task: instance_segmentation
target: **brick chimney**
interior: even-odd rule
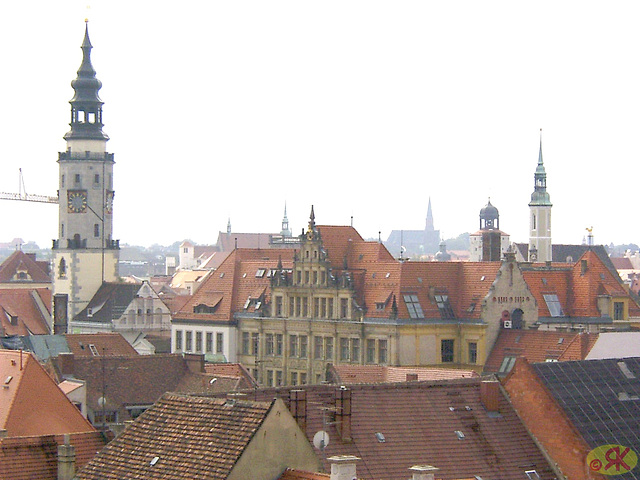
[[[500,388],[500,384],[498,380],[493,379],[491,380],[482,380],[480,387],[480,398],[481,402],[485,408],[489,412],[499,412]]]
[[[58,356],[58,361],[60,372],[63,376],[66,375],[74,375],[74,353],[60,353]]]
[[[435,480],[435,472],[440,470],[438,468],[433,466],[427,465],[416,465],[409,468],[413,475],[411,480]]]
[[[589,334],[585,332],[581,332],[580,334],[579,332],[580,348],[580,352],[581,358],[579,359],[583,360],[586,359],[587,356],[589,352]]]
[[[183,356],[185,360],[187,366],[190,372],[195,373],[205,373],[205,369],[204,354],[184,353]]]
[[[352,442],[351,433],[351,390],[341,385],[335,392],[336,408],[336,427],[341,437],[342,441],[347,442]]]
[[[64,434],[64,444],[58,446],[58,471],[57,480],[72,480],[75,476],[75,469],[76,459],[75,448],[70,443],[70,434]]]
[[[291,390],[289,394],[290,395],[289,408],[292,415],[296,421],[303,432],[306,432],[306,419],[307,415],[306,408],[306,390]]]
[[[327,459],[331,464],[331,469],[330,480],[357,480],[356,469],[356,461],[360,460],[360,458],[352,455],[339,455],[330,457]]]

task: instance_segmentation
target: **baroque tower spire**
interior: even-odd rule
[[[545,262],[552,260],[551,227],[551,210],[552,204],[550,200],[550,196],[547,190],[547,174],[544,166],[542,149],[541,128],[540,133],[540,141],[538,161],[534,176],[534,188],[529,205],[530,209],[530,230],[529,253],[529,261]]]

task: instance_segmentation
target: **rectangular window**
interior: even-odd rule
[[[325,340],[325,360],[332,360],[333,358],[334,350],[334,346],[333,337],[326,337]]]
[[[274,386],[274,374],[273,370],[267,370],[267,386],[270,387]]]
[[[185,341],[186,345],[185,344],[185,349],[187,352],[191,352],[192,350],[193,335],[192,331],[186,331]]]
[[[100,183],[100,176],[99,174],[95,174],[94,177],[94,184],[96,184],[96,185]]]
[[[441,363],[450,363],[454,361],[454,339],[442,339],[441,342]]]
[[[293,316],[294,314],[294,297],[289,297],[289,316]]]
[[[333,298],[329,298],[328,301],[328,314],[327,318],[333,318],[334,316],[334,300]]]
[[[98,224],[94,224],[94,237],[96,237],[96,238],[100,236],[100,225]]]
[[[340,318],[344,318],[343,319],[348,317],[348,299],[344,298],[340,298]]]
[[[297,335],[289,335],[289,357],[296,357],[297,355],[297,351],[298,339]]]
[[[470,364],[476,364],[477,362],[477,343],[475,342],[469,342],[468,347],[468,360]]]
[[[516,357],[512,356],[505,356],[501,365],[499,369],[499,373],[509,373],[515,363],[516,359]]]
[[[387,347],[387,340],[379,340],[378,343],[378,363],[381,364],[385,364],[388,362]]]
[[[213,333],[211,332],[207,332],[206,335],[206,339],[205,352],[208,353],[213,353]]]
[[[307,375],[305,372],[301,372],[300,375],[300,384],[303,385],[307,384]]]
[[[176,330],[175,335],[175,351],[178,352],[182,351],[183,345],[183,331],[181,330]]]
[[[223,353],[224,349],[224,340],[223,342],[224,337],[222,332],[217,332],[216,335],[216,353]]]
[[[351,347],[350,358],[352,362],[360,363],[360,339],[358,338],[352,338],[350,339]]]
[[[252,355],[257,356],[258,356],[259,350],[259,335],[256,331],[251,334],[251,351]]]
[[[320,318],[327,318],[327,300],[326,298],[322,298],[321,301],[321,309]]]
[[[614,302],[614,315],[613,319],[616,320],[624,320],[624,303],[622,302]]]
[[[299,340],[299,357],[302,358],[307,358],[308,354],[308,337],[305,335],[300,335]]]
[[[309,271],[305,271],[305,284],[309,284],[310,273]]]
[[[281,370],[277,370],[276,373],[276,386],[280,386],[283,385],[283,373]]]
[[[270,356],[274,355],[274,335],[269,333],[270,334],[266,334],[265,351],[265,355]]]
[[[315,297],[314,300],[314,309],[313,318],[319,318],[320,309],[319,307],[320,303],[320,299],[317,297]]]
[[[325,285],[326,281],[326,273],[323,269],[321,272],[321,279],[320,281],[321,285]]]
[[[302,271],[298,270],[296,272],[296,284],[301,284],[301,272]]]
[[[375,363],[376,357],[376,343],[375,339],[367,339],[366,346],[366,363],[372,364]]]
[[[276,334],[275,339],[276,337],[276,344],[275,355],[278,356],[282,356],[283,354],[283,334]]]
[[[348,361],[349,359],[349,339],[347,338],[340,338],[340,360],[343,361]]]
[[[323,337],[319,336],[314,336],[314,359],[322,359],[323,357]]]
[[[424,318],[424,314],[419,301],[417,295],[413,294],[404,294],[403,297],[408,311],[411,319],[415,319],[420,318]]]
[[[295,308],[296,313],[295,315],[296,317],[300,317],[301,315],[301,304],[300,297],[296,297]]]
[[[435,295],[436,303],[440,313],[442,319],[454,319],[455,315],[451,306],[450,301],[447,295]]]
[[[74,180],[76,185],[79,185],[81,180],[80,174],[75,174]]]
[[[549,310],[551,317],[559,317],[564,316],[560,302],[558,298],[557,294],[542,294]]]
[[[242,354],[245,355],[249,355],[250,351],[250,336],[249,332],[242,332]]]
[[[291,372],[291,385],[297,385],[298,383],[298,373],[296,372]]]
[[[200,353],[202,352],[203,342],[203,335],[201,331],[197,331],[195,336],[196,342],[196,353]]]
[[[318,273],[317,271],[313,271],[313,284],[318,284]]]
[[[65,186],[65,177],[64,173],[61,177],[61,187],[64,188]]]
[[[307,298],[306,296],[302,298],[302,315],[303,317],[307,317],[308,315],[308,296]]]
[[[275,301],[275,316],[278,317],[282,317],[283,312],[282,311],[283,301],[283,297],[279,296],[276,296]]]

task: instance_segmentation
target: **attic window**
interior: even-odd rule
[[[93,356],[99,356],[99,353],[97,349],[94,344],[89,344],[89,348]]]
[[[424,314],[419,301],[417,295],[413,294],[404,294],[403,297],[411,319],[424,318]]]
[[[243,308],[246,310],[249,306],[251,302],[251,297],[249,297],[246,301]]]
[[[554,317],[559,317],[564,316],[561,305],[558,298],[557,294],[543,294],[543,295],[551,316]]]
[[[221,272],[220,274],[220,278],[223,278],[224,276],[224,272]]]
[[[527,470],[526,469],[525,474],[529,480],[540,480],[541,478],[537,472],[535,471],[537,470]]]
[[[5,379],[4,384],[4,385],[8,385],[12,380],[13,378],[14,377],[10,375]]]
[[[484,276],[486,275],[482,275],[480,279],[480,281],[484,281],[486,277]]]
[[[386,302],[376,302],[376,310],[381,311],[385,309]]]
[[[499,369],[499,373],[506,373],[510,372],[514,365],[516,360],[516,357],[512,356],[505,356],[501,365]]]
[[[467,313],[473,313],[473,310],[474,312],[476,306],[476,302],[472,302],[468,308],[467,311]]]
[[[448,295],[436,295],[434,297],[442,319],[454,319],[455,315],[453,311],[449,300]]]
[[[385,278],[389,278],[390,276],[390,272],[387,272],[385,276]]]
[[[547,279],[545,278],[540,279],[542,280],[542,284],[545,285],[547,285]]]
[[[564,342],[564,338],[562,337],[561,336],[558,340],[558,343],[559,345],[563,343]]]
[[[362,261],[364,257],[364,255],[362,254],[360,254],[358,259],[360,260],[358,261]]]
[[[454,432],[459,440],[461,440],[465,439],[465,436],[463,432],[462,431],[456,430]]]
[[[160,457],[156,456],[150,461],[150,466],[153,466],[158,462],[159,458]]]
[[[376,274],[374,271],[372,274],[372,278],[376,278]]]
[[[383,433],[379,432],[377,432],[376,431],[375,436],[379,443],[385,443],[386,441],[385,437],[384,437]]]
[[[623,361],[618,361],[617,364],[619,368],[626,378],[631,379],[635,379],[636,377],[634,373],[630,370],[628,365]]]
[[[246,271],[244,274],[243,272],[242,278],[246,278],[247,274]]]
[[[258,269],[255,275],[256,278],[262,278],[264,275],[266,270],[263,268],[259,268],[261,269]]]
[[[605,280],[605,276],[604,273],[600,273],[600,278],[601,280]]]
[[[422,283],[423,281],[422,277],[417,277],[417,279],[418,283]]]

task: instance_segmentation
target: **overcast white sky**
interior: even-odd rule
[[[478,229],[478,214],[489,198],[500,211],[500,226],[515,241],[528,241],[528,207],[538,155],[539,129],[543,127],[543,151],[553,209],[552,232],[554,243],[581,243],[586,227],[593,226],[597,243],[640,243],[640,224],[633,198],[640,147],[640,2],[539,1],[535,2],[437,1],[203,1],[162,2],[113,0],[88,2],[39,0],[0,3],[0,38],[2,65],[0,80],[0,131],[4,138],[0,172],[0,192],[18,191],[18,169],[23,168],[28,193],[55,195],[57,186],[57,152],[66,150],[62,137],[68,129],[72,81],[80,64],[84,18],[89,16],[93,64],[103,85],[105,132],[111,136],[107,149],[115,154],[114,237],[133,245],[168,244],[188,237],[199,243],[214,243],[230,217],[235,232],[279,232],[285,201],[294,235],[305,228],[312,203],[319,224],[354,224],[363,237],[386,238],[392,229],[423,229],[430,196],[436,226],[447,238]],[[53,205],[0,201],[1,243],[17,236],[48,246],[56,235],[57,208]]]

